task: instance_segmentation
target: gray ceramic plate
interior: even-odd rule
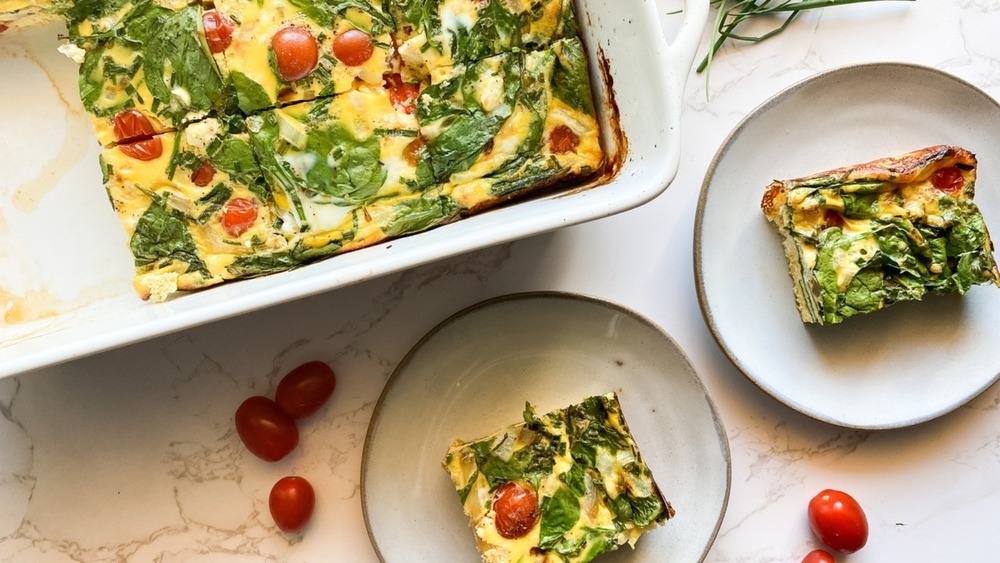
[[[1000,290],[990,286],[975,287],[965,296],[934,296],[917,303],[904,303],[833,326],[807,326],[801,322],[794,305],[792,285],[778,235],[758,208],[765,186],[773,179],[794,177],[938,144],[960,145],[978,154],[979,170],[976,199],[993,234],[1000,233],[1000,107],[988,95],[956,77],[931,68],[902,64],[878,63],[843,68],[815,76],[779,94],[749,115],[720,148],[704,182],[695,225],[695,273],[701,309],[719,345],[740,370],[763,390],[795,409],[826,422],[858,428],[893,428],[923,422],[957,408],[988,388],[1000,375],[1000,350],[995,337],[1000,318]]]
[[[730,484],[730,457],[726,435],[706,391],[680,348],[652,323],[616,305],[575,295],[555,293],[530,293],[497,298],[466,309],[438,325],[411,350],[388,382],[373,415],[365,445],[362,473],[362,497],[365,519],[373,545],[383,561],[477,561],[475,538],[450,480],[440,463],[455,438],[474,439],[520,419],[526,401],[532,402],[540,413],[572,404],[588,396],[617,391],[632,432],[662,491],[678,512],[676,517],[641,538],[634,552],[626,547],[608,556],[606,561],[685,562],[702,560],[715,537],[725,512]]]

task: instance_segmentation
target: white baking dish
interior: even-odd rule
[[[125,237],[103,191],[97,159],[98,148],[76,95],[76,65],[56,52],[58,25],[6,33],[0,39],[0,195],[0,375],[6,376],[353,283],[467,251],[618,213],[645,203],[663,191],[673,179],[679,163],[679,120],[683,87],[707,20],[708,0],[686,0],[683,21],[671,45],[664,38],[654,0],[578,0],[578,8],[600,107],[608,108],[609,91],[601,79],[602,57],[609,70],[627,149],[616,142],[614,120],[605,112],[601,121],[609,147],[624,154],[620,170],[608,183],[532,198],[420,234],[328,259],[291,272],[227,284],[157,304],[140,302],[131,289],[132,266]]]

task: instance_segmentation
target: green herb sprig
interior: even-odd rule
[[[713,57],[727,40],[750,42],[755,43],[765,40],[782,32],[799,13],[806,10],[866,2],[873,2],[878,0],[711,0],[711,4],[718,8],[713,28],[709,52],[697,68],[698,74],[710,68]],[[741,35],[737,29],[744,23],[750,20],[769,16],[783,17],[774,28],[760,35]]]

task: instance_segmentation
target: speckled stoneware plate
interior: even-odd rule
[[[441,460],[455,438],[474,439],[520,419],[527,400],[541,413],[566,406],[590,396],[616,391],[633,434],[663,493],[677,510],[675,519],[641,537],[634,551],[624,547],[601,561],[666,562],[703,560],[717,533],[727,504],[730,480],[730,458],[726,434],[704,387],[680,348],[660,329],[634,313],[612,304],[576,295],[557,293],[530,293],[501,297],[473,306],[444,321],[418,342],[396,369],[375,408],[365,445],[362,473],[362,499],[366,524],[374,547],[383,561],[477,561],[476,539]]]
[[[857,316],[835,326],[804,325],[795,308],[790,277],[778,234],[758,207],[765,188],[772,179],[791,178],[938,144],[960,145],[977,154],[979,161],[976,200],[992,233],[1000,235],[1000,106],[985,93],[958,78],[935,69],[906,64],[878,63],[847,67],[815,76],[778,94],[749,115],[726,140],[713,161],[702,188],[695,228],[695,269],[698,294],[705,319],[724,353],[760,388],[791,407],[818,419],[843,426],[875,429],[908,426],[946,414],[983,392],[1000,377],[1000,350],[995,337],[1000,318],[1000,288],[979,285],[964,296],[929,296],[921,302],[901,303],[873,314]]]

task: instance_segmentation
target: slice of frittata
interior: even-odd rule
[[[448,451],[443,463],[452,479],[466,514],[470,517],[483,560],[488,563],[561,561],[585,562],[627,543],[633,547],[640,535],[674,516],[674,510],[662,495],[644,461],[624,419],[616,394],[591,397],[578,404],[537,417],[530,404],[526,406],[523,423],[508,426],[485,438],[468,442],[457,441]]]
[[[966,293],[974,284],[1000,283],[1000,276],[992,253],[993,246],[981,213],[972,200],[975,188],[977,162],[974,155],[965,149],[943,145],[791,180],[771,182],[760,205],[766,217],[779,228],[790,269],[796,303],[803,322],[833,324],[858,314],[876,311],[899,301],[918,300],[928,293]]]

